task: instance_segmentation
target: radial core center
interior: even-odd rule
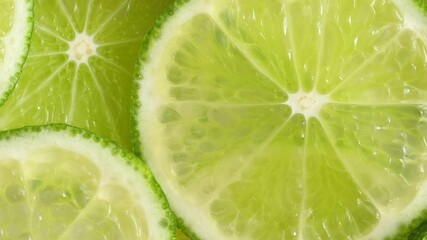
[[[88,59],[92,56],[96,55],[97,45],[94,41],[92,37],[85,34],[80,34],[76,36],[76,37],[73,41],[69,43],[70,48],[68,52],[70,59],[75,61],[79,64],[84,63],[88,64]]]
[[[308,110],[315,105],[316,101],[310,96],[303,96],[299,98],[297,104],[299,109],[304,110],[302,111]]]
[[[325,103],[329,102],[328,96],[319,94],[314,92],[307,93],[303,92],[299,92],[297,93],[289,95],[289,100],[284,103],[290,106],[294,115],[298,113],[302,114],[307,118],[314,117],[318,117],[319,112],[322,107]]]

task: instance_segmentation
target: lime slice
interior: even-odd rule
[[[7,96],[14,87],[20,75],[22,66],[26,59],[29,47],[33,25],[33,4],[32,0],[0,0],[0,105],[3,104]]]
[[[0,210],[2,214],[0,221],[0,239],[89,239],[171,239],[175,231],[175,223],[163,194],[148,169],[133,155],[119,148],[114,144],[81,129],[62,125],[48,125],[9,131],[0,134]]]
[[[16,89],[0,112],[0,129],[10,129],[30,125],[36,125],[50,123],[66,123],[88,129],[101,135],[115,140],[123,146],[130,148],[130,94],[135,65],[143,37],[159,14],[172,0],[161,1],[141,0],[90,0],[86,1],[74,0],[35,0],[35,30],[28,59],[23,70],[21,80]]]
[[[147,39],[141,61],[138,88],[135,92],[134,119],[137,124],[137,144],[187,231],[202,239],[380,239],[410,232],[427,218],[422,212],[427,206],[427,174],[427,19],[414,2],[402,0],[357,0],[351,1],[329,0],[276,0],[267,2],[254,0],[193,0],[176,3],[172,16],[163,18]]]

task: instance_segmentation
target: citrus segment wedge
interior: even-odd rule
[[[171,239],[175,232],[175,224],[165,198],[150,172],[135,156],[119,148],[114,144],[83,130],[63,125],[52,125],[48,126],[27,128],[1,133],[0,140],[0,207],[2,214],[0,221],[0,237],[7,239],[155,239]]]
[[[0,104],[3,104],[6,99],[6,97],[14,87],[20,76],[22,65],[24,64],[29,48],[33,26],[33,0],[1,0],[0,3]]]
[[[427,185],[425,170],[427,148],[426,123],[426,74],[427,20],[421,8],[411,1],[395,0],[380,1],[360,0],[349,2],[330,0],[276,0],[271,2],[231,0],[191,0],[176,3],[174,10],[162,19],[146,39],[145,50],[141,58],[134,102],[134,120],[136,124],[136,147],[152,169],[175,211],[182,219],[183,228],[202,239],[381,239],[409,233],[422,221]]]

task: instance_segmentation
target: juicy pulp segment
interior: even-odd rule
[[[147,224],[144,220],[144,212],[135,203],[131,192],[118,183],[102,180],[100,171],[96,166],[83,156],[60,148],[50,148],[29,153],[24,161],[14,159],[0,160],[0,170],[3,174],[0,182],[3,201],[0,205],[4,213],[2,220],[5,222],[0,222],[2,237],[15,239],[21,237],[30,236],[34,239],[99,239],[103,238],[110,239],[120,236],[124,239],[147,239],[148,231]]]
[[[12,28],[14,16],[13,12],[14,12],[15,1],[13,0],[1,0],[0,3],[0,19],[2,20],[0,23],[0,38],[6,36]]]
[[[0,222],[0,237],[7,239],[118,239],[169,239],[174,236],[176,226],[163,194],[147,168],[134,156],[110,142],[77,128],[61,125],[49,125],[3,132],[0,136],[0,209],[3,213]]]
[[[0,27],[0,64],[1,66],[4,60],[5,48],[5,44],[3,41],[3,37],[4,37],[8,34],[11,29],[13,21],[13,14],[10,14],[13,12],[14,6],[14,1],[12,0],[1,0],[0,3],[0,20],[1,18]]]
[[[397,106],[349,106],[331,105],[325,107],[322,114],[323,126],[330,135],[329,137],[334,140],[334,144],[339,150],[344,163],[348,166],[348,171],[358,180],[360,185],[376,204],[390,209],[399,209],[406,205],[414,198],[422,184],[426,179],[424,170],[427,166],[425,153],[427,134],[426,129],[427,125],[426,110],[424,106],[415,105]]]
[[[154,32],[142,66],[137,117],[142,151],[165,191],[175,211],[184,219],[184,223],[204,239],[354,239],[366,237],[378,239],[395,234],[399,225],[409,223],[427,205],[420,200],[427,190],[424,174],[427,142],[425,134],[426,76],[426,37],[409,23],[406,9],[401,8],[402,1],[381,1],[359,0],[351,3],[332,0],[273,1],[267,5],[261,1],[222,0],[218,1],[203,0],[186,2],[158,29]]]
[[[241,176],[226,186],[220,189],[221,193],[211,204],[210,210],[218,225],[223,227],[223,231],[229,234],[237,234],[252,239],[285,239],[303,235],[308,239],[349,238],[357,238],[370,231],[377,220],[378,212],[349,176],[329,142],[317,120],[310,120],[306,126],[301,115],[296,115],[259,154],[260,156],[253,160],[248,168],[236,172]],[[308,140],[294,141],[307,133]]]
[[[22,167],[16,159],[2,159],[0,161],[0,209],[2,213],[2,217],[0,220],[1,238],[11,239],[28,238],[30,235],[29,223],[30,219],[30,210],[27,201],[26,185],[22,176]]]

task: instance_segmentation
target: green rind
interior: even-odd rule
[[[411,240],[422,239],[427,236],[427,224],[425,221],[423,224],[416,229],[408,236],[408,240]]]
[[[421,240],[424,238],[423,237],[427,236],[427,208],[420,213],[418,217],[413,220],[409,224],[401,226],[399,228],[396,235],[395,235],[385,239],[388,240]]]
[[[168,221],[167,226],[167,230],[170,234],[169,240],[176,240],[175,232],[176,228],[176,218],[160,186],[149,169],[137,156],[121,147],[115,142],[109,139],[99,136],[94,133],[84,129],[61,123],[55,124],[29,126],[0,132],[0,141],[8,140],[15,137],[20,137],[30,133],[37,133],[42,131],[61,132],[67,133],[71,136],[78,136],[95,142],[104,149],[108,149],[111,153],[113,155],[124,161],[122,163],[132,167],[137,172],[141,175],[150,187],[152,191],[155,195],[163,210]]]
[[[0,98],[0,106],[2,106],[6,101],[11,93],[14,89],[17,84],[22,72],[22,70],[28,56],[29,51],[34,28],[34,18],[35,20],[34,11],[34,0],[26,0],[28,8],[27,9],[28,16],[26,22],[27,22],[29,27],[27,32],[25,35],[25,44],[24,51],[20,57],[20,61],[16,63],[16,68],[18,69],[13,76],[10,77],[8,86],[9,86],[3,93],[1,97]]]
[[[155,42],[161,33],[162,28],[165,23],[181,6],[192,0],[177,0],[164,11],[156,21],[151,30],[147,32],[145,36],[141,47],[139,56],[135,65],[133,85],[131,95],[131,138],[132,150],[136,156],[140,157],[145,163],[144,152],[142,145],[139,139],[140,134],[138,130],[138,111],[141,106],[140,102],[140,98],[138,93],[141,86],[141,82],[144,76],[142,75],[141,70],[144,65],[144,63],[147,59],[149,50],[154,42]],[[183,218],[179,218],[174,212],[174,215],[177,220],[177,228],[183,232],[189,239],[194,240],[201,240],[184,222]]]
[[[194,240],[203,240],[200,238],[185,224],[183,219],[178,217],[177,218],[177,225],[178,227],[189,239]]]
[[[414,1],[424,13],[425,14],[427,14],[427,1],[425,0],[414,0]]]
[[[134,74],[134,78],[132,90],[131,95],[131,142],[134,153],[145,161],[142,157],[143,155],[143,150],[141,147],[141,143],[139,140],[139,132],[137,127],[138,123],[138,110],[141,106],[140,105],[140,100],[138,92],[140,88],[141,84],[140,83],[144,77],[141,72],[141,71],[148,56],[148,52],[154,42],[158,39],[164,24],[168,19],[171,16],[183,5],[192,0],[177,0],[165,10],[156,21],[151,30],[148,31],[143,40],[139,56],[135,65]]]

